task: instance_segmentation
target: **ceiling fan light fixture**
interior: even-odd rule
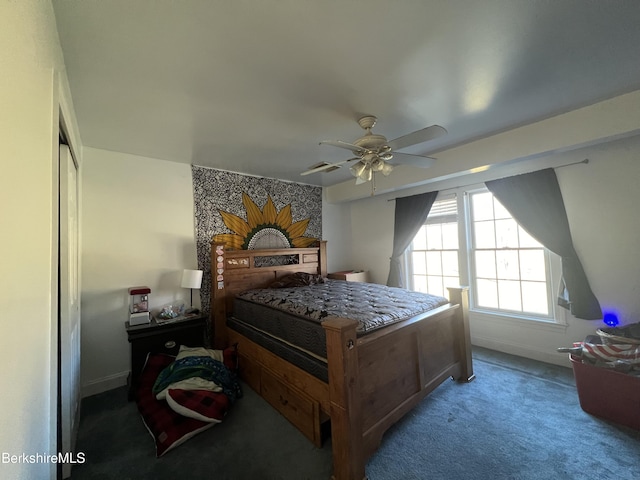
[[[386,176],[387,176],[393,171],[394,167],[393,165],[386,163],[385,162],[381,171],[385,177]]]
[[[392,160],[393,156],[393,154],[391,153],[381,153],[383,154],[379,154],[379,158],[385,161],[389,161]]]
[[[366,163],[361,160],[362,161],[359,161],[351,167],[350,166],[350,171],[354,177],[356,177],[360,178],[361,174],[365,171],[367,167]]]
[[[370,164],[372,170],[376,172],[382,171],[383,170],[385,166],[385,162],[379,158],[375,158]]]
[[[357,176],[363,181],[368,182],[372,180],[373,173],[371,168],[365,167],[365,169]]]

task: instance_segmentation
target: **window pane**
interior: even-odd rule
[[[489,191],[484,193],[476,193],[471,196],[472,200],[472,206],[473,220],[475,221],[493,219],[493,196]]]
[[[458,248],[458,225],[455,223],[448,223],[442,225],[442,244],[444,249],[457,250]]]
[[[428,289],[428,293],[435,295],[444,296],[444,293],[442,283],[442,277],[438,276],[427,276]]]
[[[498,200],[494,198],[494,218],[497,219],[511,219],[512,217],[511,215]]]
[[[425,252],[419,251],[413,251],[412,254],[412,270],[414,274],[426,275],[427,272],[426,267],[426,263]]]
[[[519,225],[518,229],[520,242],[519,240],[520,248],[539,248],[543,246],[530,235],[521,227]]]
[[[460,285],[460,281],[458,276],[454,277],[443,277],[443,281],[445,289],[444,288],[445,295],[443,295],[449,299],[447,287],[459,287]]]
[[[495,248],[495,240],[494,221],[486,221],[484,222],[475,222],[474,226],[475,248]]]
[[[504,220],[498,220],[495,222],[496,236],[496,246],[499,248],[518,248],[518,226],[515,220],[511,219]]]
[[[475,258],[476,274],[478,277],[489,278],[496,278],[496,268],[495,251],[475,251]]]
[[[503,279],[518,280],[520,276],[519,273],[518,250],[508,250],[506,251],[496,251],[497,277],[499,279]]]
[[[427,247],[429,250],[438,249],[442,249],[442,232],[440,224],[433,225],[426,225]]]
[[[413,289],[420,292],[427,293],[428,293],[427,284],[427,278],[426,276],[418,275],[414,275],[413,278]]]
[[[520,282],[516,281],[512,281],[498,280],[499,304],[499,308],[516,311],[521,311],[522,307],[520,293]]]
[[[426,225],[422,225],[413,240],[412,247],[415,250],[426,250],[427,246],[426,237]]]
[[[458,255],[456,251],[442,251],[442,274],[446,276],[451,276],[455,277],[459,276],[458,261]]]
[[[442,275],[442,270],[441,251],[427,251],[426,254],[426,258],[427,270],[430,275]]]
[[[521,280],[532,280],[545,282],[546,280],[545,259],[543,250],[520,250],[520,260]]]
[[[477,290],[477,305],[482,307],[493,308],[498,308],[497,283],[495,280],[478,279],[476,280]]]
[[[548,306],[547,288],[545,282],[522,282],[522,291],[523,311],[545,315],[549,315]]]

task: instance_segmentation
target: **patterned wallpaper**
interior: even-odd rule
[[[214,235],[235,233],[225,225],[220,211],[224,211],[247,220],[247,213],[243,204],[243,192],[262,210],[270,197],[278,213],[290,203],[292,222],[298,222],[308,218],[309,220],[304,236],[322,239],[322,188],[314,186],[293,183],[267,178],[249,176],[231,172],[196,166],[192,166],[196,232],[196,243],[198,262],[198,268],[204,271],[200,293],[202,310],[208,314],[210,305],[211,271],[210,261],[211,241]]]

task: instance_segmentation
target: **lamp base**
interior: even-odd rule
[[[194,307],[193,304],[193,290],[191,287],[190,292],[190,304],[191,306],[189,308],[185,309],[185,314],[199,314],[200,310],[199,309]]]

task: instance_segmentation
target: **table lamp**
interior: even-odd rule
[[[203,270],[192,270],[186,269],[183,270],[181,286],[184,288],[189,288],[191,291],[190,308],[188,311],[194,312],[196,309],[193,308],[193,289],[200,289],[202,280]]]

